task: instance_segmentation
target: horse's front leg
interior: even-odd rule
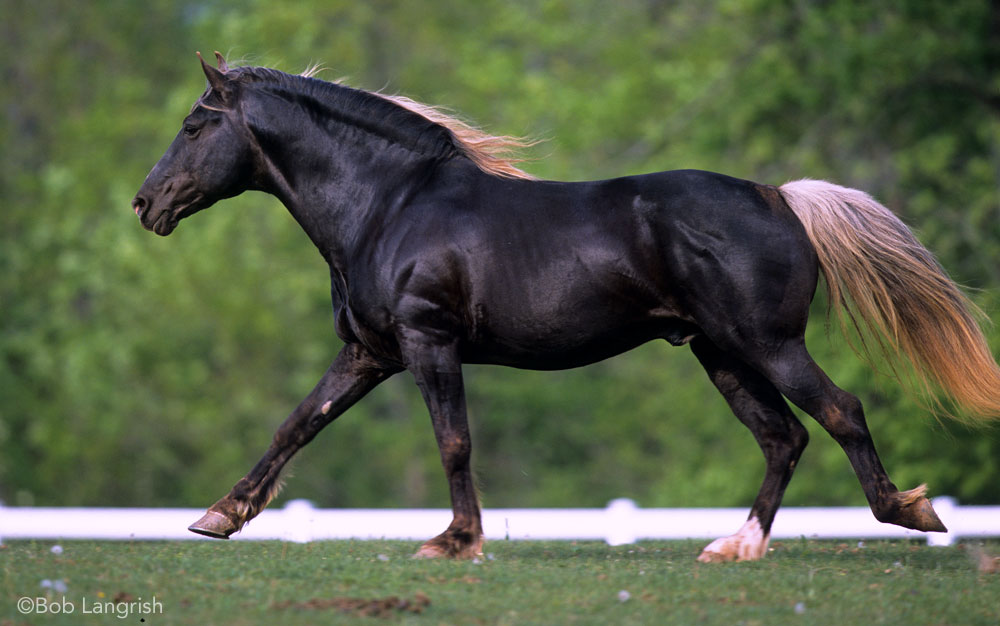
[[[483,537],[479,505],[470,468],[471,442],[467,418],[461,365],[454,345],[440,346],[431,341],[416,341],[407,346],[407,362],[429,410],[444,469],[449,483],[453,514],[453,519],[447,530],[422,545],[415,556],[425,558],[447,557],[472,558],[482,554]]]
[[[401,370],[383,365],[364,348],[356,344],[346,344],[313,390],[279,427],[268,450],[250,472],[235,485],[227,495],[211,506],[205,515],[189,527],[190,531],[211,537],[224,539],[241,528],[261,511],[280,489],[279,475],[283,467],[296,452],[314,438],[316,434],[382,381]]]

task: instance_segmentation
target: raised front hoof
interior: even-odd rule
[[[896,494],[895,498],[898,504],[894,518],[886,521],[907,528],[927,532],[947,532],[947,529],[934,510],[930,502],[925,496],[927,490],[926,485],[921,485],[914,489]]]
[[[435,558],[470,559],[482,556],[483,539],[481,535],[462,531],[455,531],[450,530],[426,542],[421,547],[412,557],[416,559]]]
[[[229,536],[238,530],[229,518],[223,514],[218,512],[209,510],[205,515],[192,525],[188,527],[189,531],[212,538],[221,539],[229,539]]]

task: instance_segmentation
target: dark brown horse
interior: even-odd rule
[[[330,264],[336,331],[345,345],[315,388],[279,428],[261,461],[190,529],[211,537],[228,538],[262,510],[277,490],[279,472],[296,451],[380,382],[405,369],[412,374],[429,410],[451,494],[454,519],[445,532],[423,544],[417,555],[470,557],[482,551],[480,510],[470,469],[470,441],[462,379],[462,363],[486,363],[536,369],[570,368],[593,363],[657,338],[690,348],[740,420],[754,433],[766,459],[766,477],[746,523],[736,534],[709,544],[701,560],[757,559],[765,554],[772,521],[808,436],[784,398],[817,420],[845,450],[877,519],[921,531],[944,531],[921,487],[902,492],[890,481],[877,455],[858,398],[836,387],[808,354],[803,337],[820,270],[824,271],[833,301],[890,353],[903,353],[926,379],[982,420],[1000,417],[1000,372],[961,292],[892,213],[863,193],[820,181],[801,181],[775,187],[700,171],[675,171],[592,182],[570,183],[535,180],[502,155],[516,141],[488,136],[425,105],[263,68],[229,68],[218,53],[219,69],[201,63],[209,85],[134,199],[133,208],[146,228],[167,236],[183,218],[251,188],[278,196]]]

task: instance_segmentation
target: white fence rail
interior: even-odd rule
[[[604,509],[487,509],[482,512],[486,539],[518,539],[603,540],[614,546],[645,539],[711,539],[732,534],[745,522],[747,508],[642,509],[629,499],[616,499]],[[332,539],[391,539],[424,540],[437,534],[451,522],[451,511],[440,509],[315,509],[309,501],[294,499],[281,508],[264,511],[232,539],[249,540],[275,539],[296,542]],[[16,507],[0,506],[0,540],[31,539],[190,540],[205,539],[186,530],[188,525],[202,516],[204,509]],[[961,538],[1000,537],[1000,506],[959,506],[953,498],[939,497],[931,502],[950,532],[946,533],[923,533],[877,522],[867,507],[809,508],[786,507],[779,511],[772,529],[772,538],[912,538],[926,539],[929,545],[949,545]]]

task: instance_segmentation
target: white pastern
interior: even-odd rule
[[[757,518],[752,516],[739,530],[736,534],[715,540],[705,548],[697,560],[703,562],[720,562],[754,560],[762,558],[766,553],[769,542],[769,535],[765,535]]]

